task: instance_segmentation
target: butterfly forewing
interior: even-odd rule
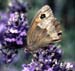
[[[61,38],[61,32],[62,34],[61,28],[59,23],[54,16],[51,9],[48,5],[46,5],[40,9],[37,13],[32,22],[29,30],[27,36],[27,40],[28,48],[31,50],[35,50],[39,48],[40,47],[44,47],[48,45],[49,43],[53,43],[55,41],[59,41]]]

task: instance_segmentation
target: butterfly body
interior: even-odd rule
[[[37,13],[32,22],[29,30],[27,36],[27,40],[28,48],[31,50],[35,50],[39,48],[39,47],[43,47],[48,46],[49,43],[53,43],[53,42],[61,40],[61,33],[62,33],[60,24],[59,23],[54,16],[51,9],[48,5],[46,5],[40,9]]]

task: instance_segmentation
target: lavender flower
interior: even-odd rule
[[[16,44],[17,47],[16,48],[20,47],[18,46],[22,47],[19,45],[24,45],[26,36],[27,34],[26,35],[28,28],[27,23],[28,23],[26,18],[24,14],[25,13],[20,13],[20,16],[18,12],[13,12],[15,13],[10,14],[10,17],[8,21],[7,27],[7,31],[5,33],[4,38],[4,42],[5,40],[7,44],[11,47],[11,46],[14,47]],[[11,45],[9,45],[10,42]],[[13,45],[14,43],[15,45]]]
[[[27,15],[26,10],[26,6],[25,6],[17,1],[15,0],[14,0],[14,4],[13,2],[12,6],[9,7],[9,12],[8,10],[9,15],[8,13],[8,18],[6,22],[6,26],[5,24],[6,28],[6,30],[4,32],[2,36],[3,36],[3,41],[1,42],[2,48],[0,50],[2,53],[3,55],[4,53],[4,61],[7,63],[11,62],[17,53],[17,52],[19,48],[24,48],[22,47],[26,45],[26,39],[28,27],[28,22],[27,17],[26,13]]]
[[[71,71],[73,66],[71,64],[63,63],[61,61],[62,55],[62,51],[59,46],[54,46],[56,45],[52,44],[47,47],[41,48],[35,51],[33,55],[33,57],[31,63],[26,65],[27,64],[23,65],[23,70],[21,71],[28,71],[26,70],[31,71]]]

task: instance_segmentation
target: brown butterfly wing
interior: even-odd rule
[[[40,9],[37,13],[33,20],[27,35],[27,40],[28,48],[31,50],[35,50],[39,48],[39,47],[43,47],[48,45],[49,43],[53,43],[55,41],[59,41],[61,37],[61,28],[59,23],[53,15],[52,11],[48,5],[46,5]]]

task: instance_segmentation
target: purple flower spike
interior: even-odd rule
[[[27,65],[23,67],[23,71],[26,71],[25,69],[27,68],[27,69],[30,69],[29,71],[72,71],[72,68],[73,66],[70,63],[67,64],[67,63],[63,63],[61,62],[61,58],[62,58],[62,50],[60,49],[60,46],[56,46],[54,44],[50,44],[48,47],[40,48],[34,52],[34,54],[33,54],[32,62],[30,64],[28,64]],[[32,69],[31,69],[32,68]]]
[[[22,12],[22,8],[26,9],[25,8],[27,7],[21,6],[23,4],[18,3],[20,2],[15,1],[16,4],[14,5],[13,3],[12,6],[10,8],[12,8],[12,10],[10,9],[12,11],[9,13],[9,17],[7,25],[7,29],[4,36],[4,40],[8,46],[9,44],[11,45],[7,47],[9,47],[9,48],[13,46],[14,48],[18,48],[20,44],[20,47],[23,46],[26,41],[26,39],[25,39],[27,35],[26,32],[27,34],[28,26],[28,21],[26,16],[26,12]],[[14,9],[16,11],[13,12]],[[20,5],[19,6],[19,4],[20,4]],[[14,7],[14,8],[13,9],[13,7]],[[18,7],[18,8],[17,9],[17,7]],[[18,12],[18,10],[19,10],[19,11]],[[13,45],[13,43],[14,43],[14,44]],[[16,46],[15,47],[15,45],[16,45]]]
[[[23,48],[26,44],[26,39],[27,35],[28,25],[27,14],[26,16],[27,13],[26,8],[27,7],[16,0],[12,0],[12,4],[9,8],[9,12],[8,13],[7,12],[5,16],[1,14],[1,20],[4,22],[0,22],[1,25],[0,26],[1,26],[0,31],[0,35],[1,33],[0,38],[1,36],[0,42],[2,47],[0,51],[1,51],[4,56],[4,60],[6,63],[10,63],[14,58],[15,56],[14,55],[18,54],[15,52],[19,50],[17,49]]]

